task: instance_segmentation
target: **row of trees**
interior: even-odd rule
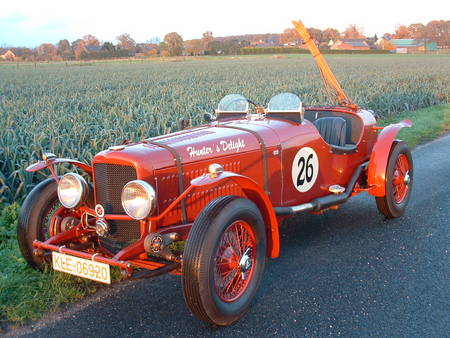
[[[404,25],[398,25],[394,34],[384,34],[388,37],[401,39],[404,38],[411,38],[419,40],[429,39],[435,42],[440,46],[450,46],[450,20],[434,20],[426,24],[418,23],[412,24],[408,26]]]
[[[28,61],[46,61],[69,60],[92,59],[122,57],[133,56],[139,53],[145,55],[156,55],[160,54],[166,56],[181,55],[183,51],[183,39],[178,33],[174,32],[167,34],[162,42],[156,36],[145,43],[137,43],[127,32],[118,36],[116,45],[108,41],[102,42],[96,37],[90,34],[85,35],[84,37],[71,42],[66,39],[60,40],[56,45],[49,43],[44,43],[33,49],[27,48],[11,48],[18,58]]]
[[[412,24],[408,26],[404,25],[397,25],[395,33],[386,33],[382,36],[389,39],[396,38],[394,39],[411,38],[419,40],[427,39],[436,42],[439,46],[444,47],[450,46],[450,20],[434,20],[426,24],[418,23]],[[349,25],[341,34],[337,29],[331,28],[327,28],[324,30],[317,29],[312,27],[308,29],[312,37],[319,43],[327,43],[331,40],[335,41],[340,38],[349,39],[367,39],[362,28],[355,25]],[[296,30],[292,28],[287,28],[280,36],[280,44],[295,44],[301,39]],[[378,37],[375,35],[372,39],[376,41]]]
[[[203,32],[202,38],[184,41],[180,34],[173,32],[166,34],[162,42],[156,37],[152,38],[145,43],[138,43],[127,33],[122,34],[117,37],[117,44],[108,41],[102,42],[95,36],[89,34],[70,43],[67,39],[60,40],[56,45],[45,43],[34,49],[22,48],[14,48],[16,55],[25,60],[62,60],[124,57],[138,55],[154,56],[159,55],[163,56],[196,55],[209,54],[213,55],[222,54],[236,54],[242,47],[266,45],[264,47],[274,47],[282,45],[297,45],[301,44],[301,38],[295,29],[287,28],[280,34],[261,34],[225,37],[214,38],[212,31]],[[395,33],[387,33],[382,36],[388,38],[403,38],[428,39],[437,42],[440,47],[450,47],[450,21],[434,20],[425,25],[420,23],[412,24],[408,26],[402,25],[397,26]],[[313,38],[322,46],[326,46],[330,40],[335,41],[340,38],[353,39],[366,39],[362,28],[355,25],[349,25],[342,33],[333,28],[320,29],[312,27],[308,29]],[[372,44],[378,39],[376,35],[368,39]]]

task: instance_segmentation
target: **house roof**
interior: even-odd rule
[[[88,52],[97,52],[101,51],[102,47],[101,46],[87,45],[85,47]]]
[[[342,42],[352,46],[353,47],[368,47],[368,46],[367,42],[363,39],[341,39]]]
[[[415,47],[423,45],[423,43],[413,39],[391,39],[390,42],[391,43],[396,47]]]
[[[1,54],[5,56],[10,55],[16,56],[15,55],[15,53],[10,49],[9,48],[6,52],[2,53]]]

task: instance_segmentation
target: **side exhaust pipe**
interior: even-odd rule
[[[327,208],[331,206],[341,204],[347,201],[351,194],[358,178],[363,170],[366,169],[369,162],[368,161],[363,163],[357,167],[347,186],[345,190],[342,194],[332,194],[321,197],[315,199],[310,202],[294,206],[284,207],[275,207],[274,210],[277,216],[285,216],[294,215],[302,212],[313,211],[319,211]]]

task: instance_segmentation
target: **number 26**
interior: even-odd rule
[[[305,157],[302,156],[298,161],[298,166],[301,168],[297,177],[297,186],[300,186],[304,184],[305,180],[308,184],[312,179],[314,174],[314,170],[313,166],[310,162],[314,155],[310,153],[308,157],[305,161]]]

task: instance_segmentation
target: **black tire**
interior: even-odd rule
[[[382,197],[376,197],[376,202],[378,209],[385,217],[390,219],[399,217],[403,215],[409,201],[412,192],[413,184],[413,162],[410,150],[406,143],[402,142],[395,142],[391,149],[385,176],[386,178],[385,184],[386,194]],[[404,179],[404,184],[406,191],[402,194],[396,193],[396,189],[392,180],[395,178],[398,164],[396,163],[401,160],[407,161],[408,165],[407,176],[409,177]]]
[[[57,191],[57,182],[52,178],[48,178],[39,184],[29,193],[24,202],[20,211],[17,232],[18,243],[23,256],[29,265],[35,269],[42,270],[44,263],[44,259],[33,254],[33,248],[32,244],[35,239],[42,241],[48,239],[48,229],[52,214],[61,205],[58,198]]]
[[[195,221],[190,231],[183,256],[183,267],[182,284],[185,301],[194,315],[209,324],[216,326],[226,326],[231,324],[242,317],[249,308],[252,301],[256,294],[263,275],[266,257],[266,235],[264,222],[258,207],[250,200],[233,196],[224,196],[214,200],[205,207]],[[241,264],[235,271],[228,284],[231,286],[235,285],[238,291],[234,298],[225,299],[218,290],[217,279],[223,278],[223,274],[219,275],[219,264],[215,263],[220,251],[224,248],[225,240],[224,234],[240,226],[241,234],[245,234],[243,227],[253,233],[245,238],[254,238],[248,242],[255,244],[251,249],[247,248],[238,262],[252,261],[245,272],[241,268]],[[227,249],[223,251],[222,256],[229,249],[236,253],[235,246],[230,245]],[[248,246],[243,244],[240,248]],[[227,290],[226,286],[222,291]],[[235,280],[237,284],[233,284]]]

